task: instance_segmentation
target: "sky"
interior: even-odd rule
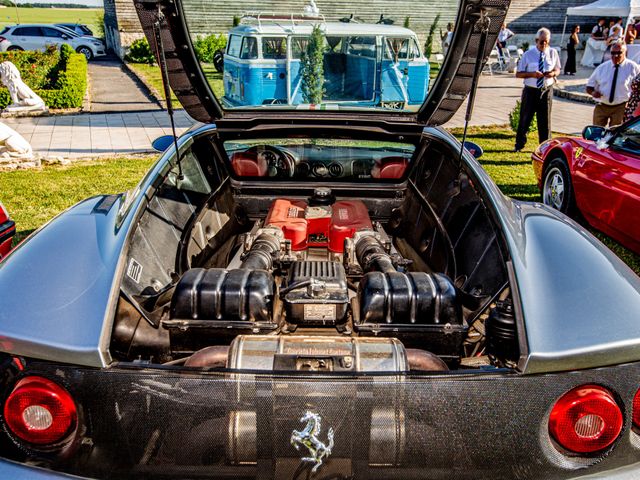
[[[103,7],[103,0],[13,0],[19,5],[25,3],[50,3],[59,4],[62,6],[70,3],[88,5],[94,7]]]

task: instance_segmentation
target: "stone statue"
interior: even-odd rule
[[[2,162],[2,158],[20,158],[31,159],[33,156],[31,145],[17,132],[5,124],[0,121],[0,163]]]
[[[14,64],[8,61],[0,62],[0,81],[8,88],[11,100],[11,104],[4,110],[14,112],[22,111],[45,110],[46,108],[44,102],[33,90],[22,81],[20,73]]]

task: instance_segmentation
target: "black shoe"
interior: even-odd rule
[[[522,148],[514,147],[513,152],[514,153],[518,153],[522,151]]]

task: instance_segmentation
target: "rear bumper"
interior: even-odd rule
[[[0,459],[0,478],[4,479],[19,480],[72,480],[76,479],[97,480],[89,477],[82,477],[60,473],[33,466],[28,466],[2,459]],[[571,477],[567,480],[638,480],[640,473],[640,462],[632,465],[598,473],[591,475]]]
[[[295,478],[305,452],[291,445],[292,432],[306,428],[301,418],[307,410],[321,416],[322,426],[316,433],[317,440],[327,442],[330,428],[336,441],[320,475],[373,479],[415,478],[457,480],[509,478],[530,479],[640,479],[640,437],[631,427],[633,398],[640,384],[640,363],[596,369],[540,375],[520,375],[503,371],[437,376],[374,375],[369,377],[317,376],[184,372],[177,369],[155,369],[129,365],[104,369],[86,369],[66,365],[32,364],[25,371],[53,379],[66,386],[84,413],[86,447],[78,449],[67,461],[38,463],[65,472],[90,478],[132,480],[152,478]],[[549,410],[561,395],[578,385],[601,384],[615,393],[625,419],[621,435],[609,449],[591,458],[565,456],[555,449],[548,433]],[[41,478],[5,474],[4,468],[17,468],[0,462],[0,478]]]

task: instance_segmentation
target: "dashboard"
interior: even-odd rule
[[[238,177],[266,177],[282,179],[340,179],[349,180],[386,179],[401,179],[410,162],[413,152],[406,149],[390,148],[378,148],[334,146],[306,144],[282,146],[284,145],[258,144],[242,149],[227,150],[233,171]]]

